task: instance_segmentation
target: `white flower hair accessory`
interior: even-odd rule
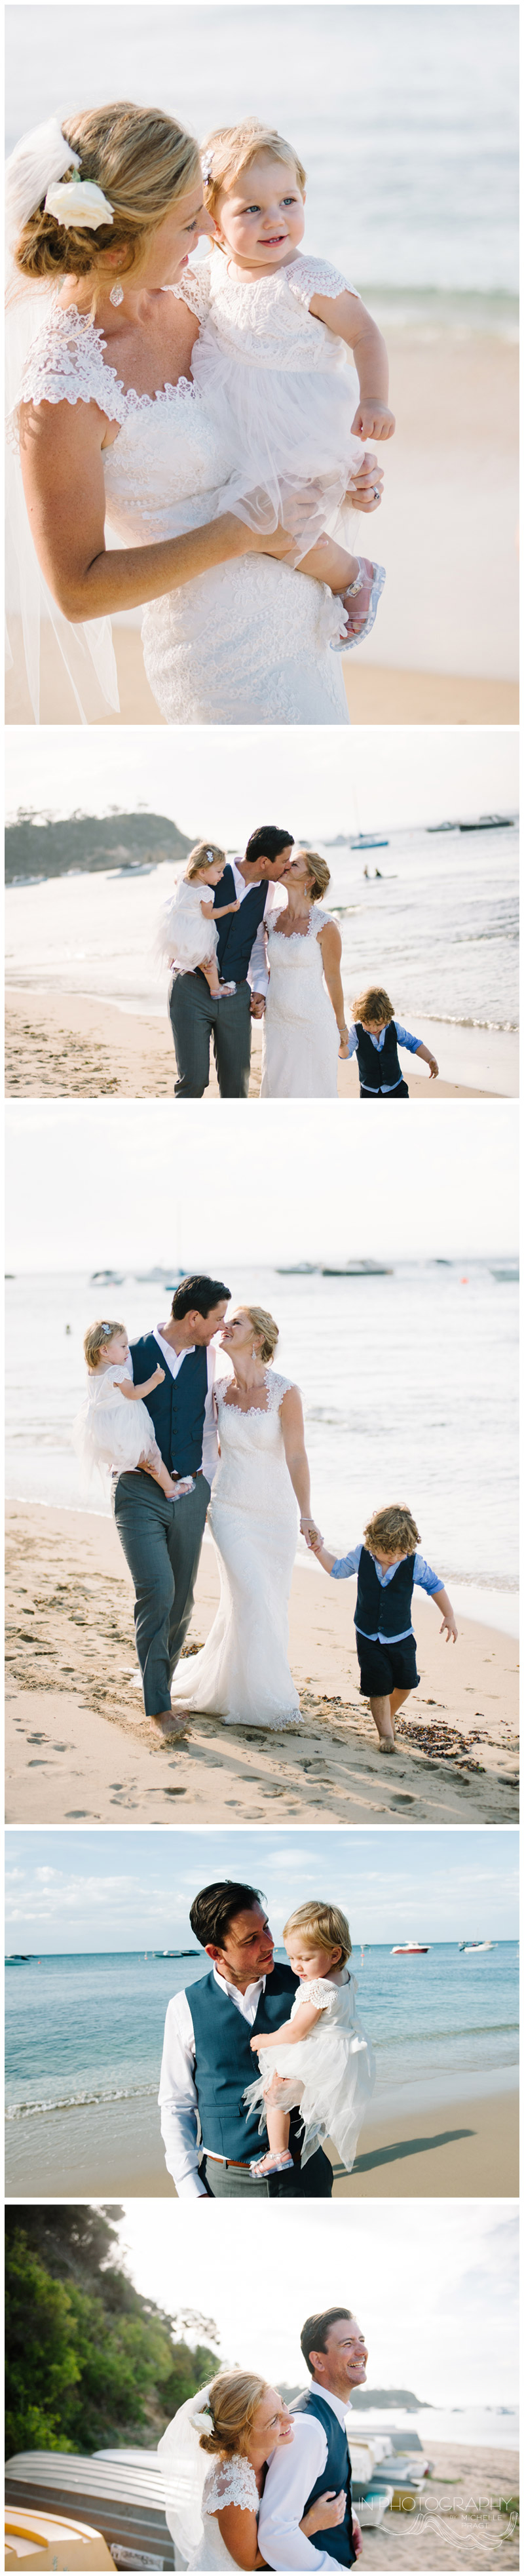
[[[197,2400],[195,2406],[195,2410],[191,2415],[190,2421],[195,2431],[199,2432],[204,2431],[208,2433],[214,2431],[214,2423],[207,2398],[199,2409]]]
[[[59,225],[66,228],[97,230],[103,224],[113,225],[113,207],[101,189],[90,180],[82,180],[76,170],[73,178],[56,181],[48,188],[44,204],[44,212],[51,216]]]

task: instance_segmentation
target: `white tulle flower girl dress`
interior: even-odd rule
[[[151,1418],[143,1399],[130,1403],[121,1397],[118,1390],[123,1380],[134,1381],[131,1357],[122,1364],[110,1364],[89,1374],[86,1398],[73,1426],[72,1438],[75,1451],[87,1480],[96,1467],[103,1473],[112,1467],[124,1472],[145,1463],[163,1478],[165,1473]]]
[[[305,2135],[301,2150],[302,2167],[325,2139],[330,2138],[347,2172],[351,2171],[364,2112],[373,2088],[375,2072],[373,2055],[356,2011],[354,1979],[347,1969],[330,1971],[329,1976],[302,1980],[290,2012],[290,2021],[306,2003],[322,2014],[309,2036],[294,2044],[273,2045],[261,2054],[260,2074],[243,2095],[247,2107],[260,2109],[260,2131],[265,2133],[267,2106],[265,2091],[275,2074],[288,2079],[284,2090],[279,2088],[278,2107],[284,2111],[299,2107]]]
[[[299,562],[324,532],[348,542],[340,514],[350,481],[366,453],[351,427],[359,397],[359,381],[345,343],[308,310],[314,295],[335,299],[347,290],[348,280],[324,260],[299,255],[277,272],[246,281],[233,274],[225,252],[216,248],[196,269],[189,267],[175,292],[200,319],[200,333],[192,355],[192,377],[211,408],[216,428],[227,434],[233,468],[220,504],[263,532],[280,521],[296,538],[295,560]],[[304,516],[304,493],[309,505]]]

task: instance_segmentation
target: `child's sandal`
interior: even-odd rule
[[[373,562],[371,568],[373,577],[366,620],[354,633],[349,633],[330,645],[335,654],[345,652],[360,644],[371,631],[375,621],[379,602],[386,578],[385,569]],[[346,590],[342,597],[341,604],[345,609],[350,601],[358,596],[364,586],[364,580],[369,560],[357,558],[358,572],[356,579]]]

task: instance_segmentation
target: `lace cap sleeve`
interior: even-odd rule
[[[19,401],[39,405],[43,400],[56,405],[66,400],[70,404],[95,402],[106,416],[122,424],[125,414],[125,393],[114,369],[105,363],[103,334],[91,322],[89,316],[81,315],[74,306],[63,312],[56,304],[28,352],[21,379]]]
[[[260,2501],[254,2471],[247,2459],[240,2455],[236,2455],[232,2458],[219,2460],[212,2465],[205,2482],[203,2497],[203,2508],[207,2514],[217,2513],[231,2504],[257,2513]]]
[[[268,1411],[279,1411],[283,1400],[286,1393],[292,1391],[300,1392],[295,1381],[290,1380],[270,1368],[267,1373],[266,1381],[268,1397]]]
[[[291,264],[285,273],[288,285],[297,298],[308,307],[316,294],[336,300],[344,291],[356,296],[359,292],[342,273],[320,259],[304,257]]]
[[[195,267],[189,265],[183,276],[171,290],[175,298],[184,302],[201,322],[207,317],[210,307],[210,262],[208,258]]]
[[[305,2003],[310,2004],[315,2008],[328,2009],[336,1998],[336,1989],[330,1983],[328,1979],[318,1978],[303,1981],[300,1987],[299,1994],[295,1997],[290,2018]]]

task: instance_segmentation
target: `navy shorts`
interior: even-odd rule
[[[420,1679],[416,1665],[416,1642],[412,1634],[398,1642],[385,1645],[377,1641],[369,1640],[357,1632],[356,1642],[360,1672],[360,1694],[369,1697],[378,1697],[387,1695],[395,1689],[411,1690],[417,1687]]]
[[[368,1090],[362,1086],[360,1088],[360,1097],[365,1099],[374,1097],[381,1098],[387,1097],[398,1098],[409,1098],[409,1092],[407,1083],[403,1080],[390,1092],[384,1093],[379,1090],[375,1091]]]

